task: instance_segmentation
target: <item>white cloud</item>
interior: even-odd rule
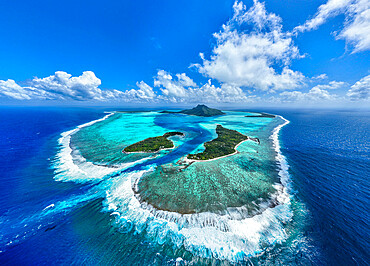
[[[351,86],[351,89],[347,92],[347,96],[349,97],[351,101],[368,100],[370,99],[370,75],[368,75],[363,78],[355,83],[355,84]]]
[[[195,82],[184,73],[180,74],[176,74],[177,78],[178,78],[178,82],[181,86],[188,87],[195,87],[197,86]]]
[[[0,96],[2,96],[19,100],[65,100],[88,101],[98,101],[115,100],[128,101],[140,99],[142,100],[154,98],[156,96],[150,87],[144,83],[138,83],[139,90],[132,90],[123,92],[118,90],[105,90],[98,88],[101,84],[101,80],[96,77],[94,73],[90,71],[86,71],[80,76],[76,77],[72,77],[72,75],[62,71],[57,71],[55,74],[45,78],[35,78],[30,81],[28,81],[26,86],[22,86],[18,84],[13,80],[8,80],[6,81],[0,80]]]
[[[44,91],[50,93],[50,98],[59,99],[86,100],[103,100],[108,96],[112,96],[102,91],[99,87],[101,84],[101,80],[96,77],[92,71],[86,71],[80,76],[76,77],[72,77],[72,75],[62,71],[58,71],[54,73],[56,74],[45,78],[35,78],[30,82],[30,86],[40,91]]]
[[[265,7],[264,3],[261,3],[256,0],[254,0],[254,5],[246,12],[246,7],[241,0],[241,2],[236,1],[233,6],[234,12],[233,17],[231,21],[237,22],[240,25],[244,23],[254,24],[259,30],[263,30],[264,28],[269,27],[272,29],[276,29],[281,28],[281,22],[282,22],[281,18],[273,13],[267,13]],[[230,21],[229,24],[230,26]]]
[[[38,99],[47,99],[51,96],[48,92],[30,87],[23,87],[17,84],[14,80],[9,79],[6,81],[0,80],[0,95],[7,97],[12,98],[19,100],[28,100],[37,98]]]
[[[267,12],[264,3],[254,0],[253,6],[249,9],[241,2],[236,1],[233,6],[234,12],[233,17],[214,36],[216,43],[208,59],[201,53],[202,64],[194,64],[200,73],[211,79],[203,85],[198,85],[184,73],[173,75],[161,69],[154,78],[153,87],[142,81],[136,83],[137,88],[124,91],[101,88],[101,81],[92,71],[85,71],[79,76],[74,77],[66,72],[58,71],[53,75],[45,78],[34,78],[23,85],[12,80],[0,81],[0,96],[21,100],[43,99],[54,100],[99,101],[150,102],[198,103],[227,102],[248,102],[255,101],[260,98],[250,95],[254,89],[268,93],[284,90],[289,90],[270,98],[280,102],[312,102],[331,101],[343,99],[329,91],[349,87],[348,83],[335,81],[318,85],[329,77],[324,73],[308,80],[301,72],[292,70],[290,65],[293,60],[302,58],[297,47],[293,42],[291,33],[283,31],[281,18],[275,14]],[[346,40],[354,45],[354,51],[362,51],[370,48],[369,0],[330,0],[325,4],[320,6],[315,16],[304,24],[295,28],[294,32],[303,32],[315,29],[332,17],[344,13],[346,17],[345,26],[337,36]],[[353,85],[347,94],[348,98],[354,101],[364,99],[369,99],[369,75]],[[306,82],[316,86],[306,92],[298,91]]]
[[[334,17],[340,14],[345,14],[345,20],[344,27],[340,33],[336,37],[336,39],[344,39],[349,44],[353,45],[353,53],[368,50],[370,49],[370,0],[329,0],[326,4],[319,6],[318,10],[312,19],[307,20],[303,25],[297,26],[294,30],[294,32],[303,32],[317,29],[321,25],[325,23],[329,18]]]
[[[323,80],[328,78],[327,74],[322,74],[312,77],[313,80]]]
[[[219,88],[212,84],[210,79],[207,83],[200,87],[191,79],[185,74],[176,74],[176,79],[169,73],[163,70],[159,70],[155,78],[154,85],[161,88],[162,94],[157,97],[162,100],[176,103],[183,102],[189,103],[192,102],[201,102],[205,103],[210,102],[242,102],[249,101],[254,97],[247,97],[240,87],[235,86],[228,84],[222,84]]]
[[[154,86],[159,87],[161,87],[161,90],[163,94],[169,98],[172,98],[185,97],[187,93],[186,88],[187,87],[194,86],[195,84],[193,80],[192,80],[183,73],[183,74],[176,74],[177,80],[174,80],[171,74],[163,70],[159,70],[156,77],[155,76]]]
[[[349,84],[345,82],[332,81],[327,84],[321,85],[317,85],[307,92],[295,91],[286,91],[281,93],[277,96],[269,98],[272,102],[303,103],[316,104],[322,102],[327,102],[348,103],[348,99],[352,101],[363,101],[370,100],[370,74],[353,84],[346,94],[347,98],[343,96],[336,95],[329,92],[331,90],[347,88]]]
[[[195,82],[184,73],[173,76],[164,70],[160,70],[154,80],[154,85],[160,88],[160,94],[156,93],[151,86],[143,81],[135,83],[139,89],[133,89],[124,91],[116,90],[100,89],[101,80],[97,78],[93,72],[89,71],[84,72],[81,76],[75,77],[65,72],[59,71],[49,77],[43,78],[35,78],[27,82],[26,86],[19,85],[14,80],[0,81],[0,96],[21,100],[66,100],[89,101],[105,101],[142,102],[183,102],[187,103],[196,102],[240,102],[249,101],[254,98],[251,96],[247,97],[240,87],[224,84],[219,87],[214,86],[210,80],[204,85],[199,87]]]
[[[343,88],[348,86],[348,83],[344,82],[343,82],[332,81],[327,84],[318,85],[313,88],[317,88],[323,90],[331,90]]]
[[[317,29],[320,25],[324,24],[330,18],[338,15],[345,12],[351,2],[354,2],[351,0],[328,0],[327,4],[320,5],[317,12],[312,19],[307,20],[304,24],[299,26],[295,27],[294,31],[297,32],[301,32],[313,30]]]
[[[348,11],[349,16],[347,17],[345,27],[337,37],[337,39],[343,39],[352,44],[354,48],[353,53],[368,50],[370,49],[370,0],[361,0],[349,6]]]
[[[154,92],[152,87],[147,84],[143,81],[139,82],[141,83],[137,82],[136,84],[139,88],[139,90],[134,90],[133,88],[130,92],[133,94],[136,94],[138,98],[143,99],[152,99],[156,97],[156,96],[155,92]]]
[[[315,103],[323,101],[330,101],[334,100],[338,97],[335,95],[330,94],[328,91],[321,89],[316,86],[307,92],[306,93],[299,91],[288,91],[280,93],[278,98],[274,99],[281,102],[302,102]]]
[[[222,84],[221,87],[217,87],[211,84],[211,79],[208,82],[198,89],[193,89],[190,91],[192,102],[196,102],[200,100],[203,102],[221,102],[225,103],[236,102],[242,103],[243,102],[250,102],[255,100],[254,96],[247,97],[241,88],[239,87],[228,84]]]
[[[220,32],[214,34],[217,43],[209,60],[204,58],[203,54],[200,55],[204,63],[193,65],[198,68],[199,72],[207,76],[215,79],[222,83],[229,84],[240,87],[249,87],[265,91],[268,90],[277,90],[292,89],[297,87],[302,84],[305,78],[301,72],[290,70],[289,65],[292,60],[300,57],[298,49],[294,44],[289,34],[282,32],[281,18],[271,13],[267,13],[264,4],[255,0],[253,5],[247,12],[245,5],[240,2],[235,2],[234,7],[234,17],[225,24]]]

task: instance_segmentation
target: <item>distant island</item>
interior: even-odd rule
[[[273,118],[276,116],[274,115],[262,112],[261,112],[259,113],[257,114],[259,115],[248,115],[244,117],[262,117]]]
[[[180,136],[184,136],[184,133],[180,132],[168,132],[164,134],[165,135],[155,137],[151,137],[133,144],[124,148],[123,152],[127,153],[144,152],[156,152],[160,150],[165,149],[174,148],[174,145],[172,141],[167,138],[169,137],[178,135]]]
[[[242,134],[235,130],[231,130],[223,127],[221,125],[217,125],[216,130],[218,137],[208,142],[204,143],[205,149],[202,153],[190,154],[186,157],[191,160],[209,160],[214,159],[233,154],[236,152],[236,147],[242,142],[249,139],[248,136]]]
[[[160,112],[163,113],[177,113],[191,115],[197,116],[208,117],[224,115],[225,113],[217,109],[207,107],[206,105],[197,105],[197,106],[191,109],[188,109],[177,112],[165,111]]]

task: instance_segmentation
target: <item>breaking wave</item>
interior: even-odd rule
[[[60,150],[54,162],[55,174],[55,179],[59,181],[90,182],[98,180],[105,183],[96,187],[106,191],[100,191],[105,198],[103,202],[103,210],[115,217],[115,225],[123,232],[133,231],[145,234],[150,239],[160,244],[171,243],[177,247],[183,246],[195,255],[229,260],[234,262],[263,253],[265,249],[285,240],[288,236],[283,225],[292,219],[291,202],[289,191],[289,181],[288,164],[285,157],[281,152],[279,140],[279,133],[282,127],[290,122],[282,117],[284,123],[276,127],[270,136],[276,155],[276,159],[279,170],[280,183],[273,185],[277,192],[277,205],[273,207],[268,207],[262,212],[252,217],[246,218],[238,212],[243,211],[237,208],[229,208],[227,214],[221,215],[209,212],[190,214],[184,214],[156,209],[150,205],[140,202],[135,195],[135,187],[142,176],[154,169],[155,165],[149,166],[147,169],[124,173],[123,170],[146,159],[113,167],[100,166],[89,162],[80,155],[78,151],[72,149],[70,143],[72,135],[82,128],[104,120],[114,114],[111,113],[102,118],[82,125],[73,130],[63,133],[59,140]]]

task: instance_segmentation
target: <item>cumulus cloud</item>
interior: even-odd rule
[[[178,78],[178,82],[181,86],[188,87],[195,87],[197,86],[195,82],[184,73],[180,74],[176,74],[177,80]]]
[[[327,74],[322,74],[312,77],[312,80],[323,80],[328,78]]]
[[[204,84],[198,84],[185,73],[173,74],[161,69],[154,78],[154,83],[150,85],[143,81],[136,83],[137,88],[123,91],[119,90],[101,88],[101,81],[92,71],[85,71],[78,77],[59,70],[53,75],[43,78],[35,78],[25,83],[18,83],[13,80],[0,80],[0,96],[21,100],[43,99],[50,100],[146,102],[196,103],[200,102],[209,103],[217,102],[228,103],[236,102],[241,103],[258,101],[259,97],[251,95],[252,91],[260,91],[256,94],[278,95],[270,98],[275,101],[282,102],[311,102],[330,101],[344,99],[332,93],[332,90],[338,90],[351,86],[347,83],[335,81],[318,85],[328,78],[327,74],[322,74],[309,79],[300,72],[291,69],[291,62],[303,57],[294,43],[292,33],[283,31],[281,18],[275,14],[267,12],[264,3],[254,0],[252,7],[248,9],[242,2],[236,1],[233,6],[234,12],[233,16],[214,36],[216,43],[208,57],[201,53],[202,64],[193,64],[201,74],[210,79]],[[316,29],[330,18],[345,13],[346,19],[344,28],[337,34],[336,38],[341,38],[354,45],[354,52],[365,50],[370,48],[369,0],[330,0],[325,4],[320,6],[314,17],[302,25],[295,28],[293,32],[302,32]],[[369,99],[369,75],[354,84],[347,93],[347,97],[353,101]],[[306,92],[298,90],[307,83],[317,85]]]
[[[348,100],[355,102],[362,101],[366,101],[370,100],[370,75],[367,75],[360,80],[353,84],[347,92],[345,96],[342,94],[334,94],[330,92],[333,90],[342,89],[338,91],[343,93],[343,89],[350,86],[345,82],[332,81],[326,84],[317,85],[311,89],[307,92],[297,91],[288,91],[282,92],[275,96],[269,98],[270,101],[276,103],[300,103],[315,104],[325,102],[340,103],[345,104],[343,103],[349,104]]]
[[[211,80],[199,87],[196,83],[185,74],[176,74],[176,79],[169,73],[163,70],[159,70],[153,84],[161,89],[162,94],[157,97],[162,100],[176,103],[183,102],[189,103],[192,102],[240,102],[251,101],[254,97],[247,97],[241,88],[239,87],[228,84],[222,84],[219,88],[212,84]]]
[[[318,85],[313,88],[317,88],[323,90],[331,90],[344,88],[348,86],[348,83],[344,82],[332,81],[327,84]]]
[[[321,89],[316,86],[307,92],[295,91],[287,91],[280,93],[278,98],[276,98],[278,101],[283,102],[304,102],[315,103],[323,101],[330,101],[335,100],[338,96],[330,94],[327,90]]]
[[[370,75],[368,75],[363,78],[355,83],[355,84],[351,86],[351,88],[347,93],[347,95],[351,101],[369,100],[370,98]]]
[[[294,30],[294,32],[303,32],[317,29],[321,25],[325,23],[329,18],[334,17],[340,14],[345,14],[345,18],[344,27],[340,33],[336,37],[336,39],[344,39],[349,44],[353,45],[353,53],[368,50],[370,49],[370,0],[329,0],[326,4],[319,6],[318,10],[312,19],[307,20],[303,25],[297,26]]]
[[[56,74],[45,78],[35,78],[31,81],[29,85],[39,91],[44,91],[49,93],[51,99],[60,99],[83,100],[102,100],[109,95],[104,95],[104,93],[99,87],[101,84],[101,80],[96,77],[92,71],[86,71],[80,76],[76,77],[72,77],[72,75],[62,71],[58,71],[54,73]]]
[[[51,97],[51,94],[46,91],[37,89],[32,87],[26,87],[28,86],[23,87],[17,84],[14,80],[8,79],[7,81],[1,80],[0,81],[0,95],[10,98],[21,100],[42,99],[47,99]]]
[[[302,25],[295,27],[294,31],[299,32],[301,32],[313,30],[317,29],[320,25],[324,24],[330,18],[338,15],[345,12],[348,7],[353,1],[349,0],[328,0],[328,2],[319,6],[318,10],[314,16],[314,17],[308,20]]]
[[[217,87],[209,80],[206,84],[199,86],[190,78],[184,73],[173,75],[163,70],[159,70],[154,80],[154,86],[159,88],[159,92],[155,92],[153,88],[143,81],[136,83],[138,89],[132,89],[124,91],[104,89],[99,88],[101,81],[93,72],[89,71],[84,72],[81,76],[75,77],[65,72],[59,71],[49,77],[43,78],[35,78],[29,81],[23,86],[17,84],[14,80],[0,81],[0,96],[21,100],[65,100],[88,101],[109,101],[136,102],[182,102],[186,103],[199,102],[243,102],[252,100],[253,96],[246,96],[240,87],[235,86],[228,84],[223,84]]]
[[[255,0],[253,5],[248,11],[242,2],[235,2],[233,18],[223,25],[221,31],[214,34],[217,44],[214,48],[210,59],[206,59],[202,53],[201,56],[203,63],[193,65],[204,75],[217,80],[222,83],[229,84],[239,87],[247,87],[267,91],[290,89],[296,88],[303,83],[305,78],[302,73],[290,69],[289,65],[292,60],[301,57],[298,50],[289,34],[282,31],[281,18],[274,14],[267,12],[264,4]]]
[[[138,99],[150,99],[156,97],[153,91],[149,86],[142,82],[137,84],[139,88],[138,90],[123,91],[115,90],[104,90],[99,88],[101,81],[92,71],[85,71],[81,76],[73,77],[72,75],[62,71],[57,71],[55,74],[44,78],[38,78],[36,77],[23,86],[17,84],[14,80],[0,81],[0,95],[3,96],[19,100],[41,100],[65,100],[88,101],[96,101],[117,100],[128,101]]]
[[[337,39],[344,39],[349,43],[353,45],[354,49],[353,51],[354,53],[370,49],[370,1],[366,0],[360,0],[349,6],[347,14],[349,14],[346,20],[345,26],[344,28],[337,37]]]
[[[139,82],[136,83],[136,84],[139,88],[139,90],[133,90],[135,89],[130,90],[130,93],[141,99],[154,99],[156,96],[155,92],[154,92],[152,87],[147,84],[143,81]]]
[[[177,74],[175,80],[172,76],[172,75],[167,72],[163,70],[159,70],[156,77],[155,78],[154,82],[154,86],[159,87],[160,87],[163,94],[164,95],[169,98],[177,98],[186,97],[187,93],[186,87],[192,87],[196,86],[196,85],[193,80],[186,76],[186,74]]]
[[[237,102],[241,103],[246,102],[252,102],[258,99],[254,96],[247,96],[240,87],[228,84],[222,84],[219,88],[211,84],[211,80],[210,80],[198,89],[194,89],[190,92],[193,103],[199,101],[200,98],[202,102],[221,102],[228,103]]]

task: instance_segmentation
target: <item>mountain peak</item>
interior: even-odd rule
[[[203,104],[198,104],[197,106],[191,109],[180,111],[180,113],[191,115],[202,116],[207,117],[223,115],[224,113],[218,109],[210,108]]]

